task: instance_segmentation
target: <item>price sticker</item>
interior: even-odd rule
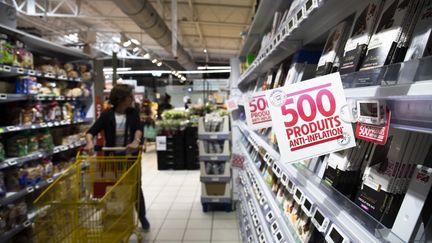
[[[34,70],[28,70],[28,74],[31,75],[35,75],[36,73],[36,71]]]
[[[265,94],[265,92],[258,92],[244,98],[245,102],[245,108],[246,120],[249,126],[250,127],[255,130],[258,129],[272,127],[272,119],[270,113],[269,108]]]
[[[3,93],[1,94],[0,95],[0,100],[6,100],[7,98],[7,94]]]
[[[273,122],[273,129],[275,133],[281,153],[281,162],[288,163],[319,156],[328,153],[346,149],[355,146],[355,142],[354,135],[351,123],[342,120],[340,117],[341,110],[346,105],[346,101],[341,80],[339,73],[332,74],[289,85],[281,88],[266,91],[266,96],[269,103],[269,107]]]
[[[7,72],[11,72],[12,68],[9,66],[5,66],[7,65],[3,66],[3,71]]]
[[[24,69],[22,68],[17,68],[17,73],[22,74],[24,74]]]

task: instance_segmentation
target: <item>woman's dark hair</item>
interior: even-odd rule
[[[129,85],[125,84],[119,84],[115,86],[114,86],[110,93],[109,98],[109,103],[113,105],[115,107],[120,103],[130,96],[131,96],[133,91],[133,87]]]

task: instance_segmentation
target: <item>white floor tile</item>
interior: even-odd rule
[[[166,229],[162,228],[156,238],[156,240],[161,240],[176,241],[181,242],[182,238],[183,238],[184,230],[182,229]]]
[[[193,218],[189,219],[187,227],[189,229],[211,229],[212,227],[212,222],[211,218],[205,219],[191,219]]]
[[[211,234],[211,230],[209,229],[187,229],[184,236],[184,240],[199,240],[206,241],[210,242]]]
[[[214,218],[219,219],[236,219],[237,217],[236,212],[232,211],[234,212],[214,212]]]
[[[191,209],[193,205],[192,203],[182,203],[175,201],[172,203],[171,210],[191,210]]]
[[[188,210],[181,211],[175,210],[174,211],[170,211],[167,216],[167,220],[170,219],[181,219],[188,218],[190,213],[190,211]]]
[[[188,219],[186,218],[182,219],[169,219],[165,220],[165,221],[162,225],[161,229],[185,229],[187,225]]]
[[[230,219],[220,219],[214,218],[213,221],[213,228],[216,229],[238,229],[238,224],[236,220]]]
[[[217,241],[215,240],[224,241],[226,240],[231,241],[239,241],[238,230],[234,229],[233,230],[227,229],[213,229],[212,234],[212,240]]]
[[[211,212],[203,213],[205,212],[199,211],[192,211],[190,215],[190,219],[212,219],[212,217],[213,217]]]

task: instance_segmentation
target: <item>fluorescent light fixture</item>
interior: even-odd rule
[[[176,71],[172,70],[174,71],[171,71],[171,74],[174,74],[172,75],[176,74]]]
[[[128,47],[133,43],[129,40],[123,43],[123,47]]]
[[[131,67],[121,67],[116,69],[118,71],[128,71],[132,69]],[[108,68],[103,68],[103,71],[106,72],[113,72],[113,68],[111,67],[106,67]]]
[[[154,59],[153,58],[152,63],[157,63],[159,61],[156,59]]]
[[[204,49],[203,52],[206,53],[207,53],[207,49]]]
[[[140,42],[139,41],[135,39],[131,39],[131,42],[136,45],[140,45]]]
[[[156,65],[160,67],[161,65],[162,67],[162,62],[157,62],[157,64]]]
[[[186,78],[184,77],[181,78],[182,81],[186,81]]]
[[[133,47],[133,52],[137,52],[141,49],[139,47],[135,47],[134,49]]]
[[[231,67],[229,66],[198,66],[198,68],[196,69],[201,70],[223,70],[221,69],[226,70],[231,70]]]
[[[149,53],[147,53],[143,55],[143,58],[148,59],[152,58],[151,57]]]
[[[191,71],[179,71],[179,73],[184,74],[191,74],[208,73],[229,73],[232,71],[230,70],[193,70]]]

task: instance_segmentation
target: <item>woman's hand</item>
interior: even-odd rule
[[[126,149],[127,151],[133,153],[131,152],[136,152],[139,148],[140,147],[140,143],[136,140],[134,140],[134,141],[126,146]]]
[[[92,141],[89,142],[88,140],[87,142],[83,149],[88,155],[93,155],[94,151],[94,145]]]

